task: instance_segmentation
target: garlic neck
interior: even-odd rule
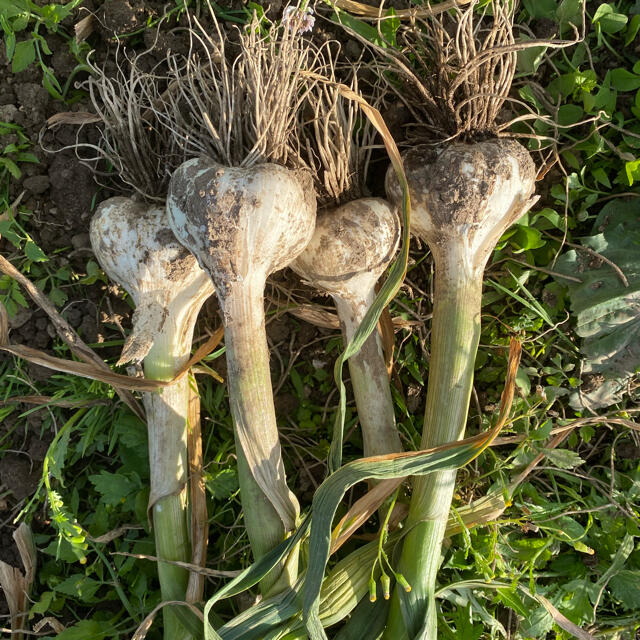
[[[347,343],[352,340],[366,313],[373,303],[375,299],[375,291],[373,287],[366,288],[360,293],[353,292],[349,297],[342,295],[331,294],[337,310]]]

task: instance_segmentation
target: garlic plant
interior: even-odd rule
[[[353,100],[345,98],[336,81],[336,67],[340,53],[328,50],[324,58],[324,72],[329,82],[318,83],[309,93],[307,111],[313,114],[303,128],[310,162],[314,167],[321,212],[318,216],[314,237],[308,247],[291,266],[309,284],[332,296],[341,324],[346,346],[352,339],[374,301],[376,284],[393,259],[400,239],[400,226],[398,218],[386,201],[380,198],[362,197],[370,147],[374,136],[373,129],[365,118],[358,123],[359,107]],[[388,374],[378,331],[374,329],[359,351],[348,359],[351,381],[363,437],[363,447],[365,456],[401,451],[402,447],[396,425]],[[358,93],[356,68],[351,65],[346,70],[351,76],[351,92]],[[332,448],[341,448],[341,442],[332,442]]]
[[[412,50],[430,51],[424,41],[435,49],[423,64],[433,68],[425,81],[413,75],[408,79],[418,93],[427,94],[432,102],[415,100],[414,115],[425,105],[425,120],[416,122],[415,132],[422,126],[451,138],[464,137],[468,142],[455,141],[434,146],[419,145],[406,152],[403,157],[412,206],[411,231],[429,244],[435,265],[434,301],[427,399],[421,446],[424,450],[463,438],[472,388],[474,365],[480,333],[482,281],[485,266],[502,233],[532,206],[536,175],[534,164],[526,149],[515,141],[486,135],[496,123],[486,119],[489,112],[495,120],[509,89],[515,66],[514,49],[503,45],[514,45],[511,30],[512,7],[504,0],[491,2],[493,18],[487,31],[474,26],[475,0],[469,8],[431,20],[428,27],[410,30],[404,35]],[[401,557],[397,569],[413,587],[409,594],[396,587],[384,639],[401,640],[417,637],[434,640],[438,637],[435,599],[436,577],[441,557],[441,547],[453,493],[456,473],[450,470],[415,478]],[[387,194],[397,204],[402,196],[394,174],[387,172]],[[447,20],[455,20],[453,37]],[[473,84],[484,78],[488,85]]]
[[[434,153],[433,149],[412,149],[403,157],[412,203],[412,232],[429,244],[435,264],[434,300],[427,398],[421,448],[426,449],[461,439],[464,433],[472,388],[474,364],[480,333],[481,296],[484,267],[497,242],[506,229],[525,213],[532,204],[536,172],[529,154],[518,142],[504,139],[495,139],[474,144],[455,143]],[[398,570],[412,586],[410,600],[415,611],[426,611],[426,638],[436,638],[435,583],[440,561],[441,547],[454,488],[456,471],[446,471],[415,478],[407,525],[413,527],[405,536],[402,556]],[[402,616],[391,613],[390,622],[396,621],[400,626],[390,625],[384,637],[390,640],[414,636],[404,634]],[[391,171],[388,175],[389,196],[397,203],[401,196]]]
[[[341,322],[343,334],[346,342],[351,340],[375,297],[375,285],[390,263],[397,249],[400,235],[399,220],[386,201],[378,198],[360,198],[334,209],[327,209],[318,214],[314,236],[304,252],[290,266],[307,282],[332,296]],[[391,392],[379,333],[374,330],[357,354],[348,359],[350,375],[363,435],[364,455],[371,456],[403,450],[396,427]]]
[[[171,382],[189,359],[194,328],[198,313],[203,303],[213,292],[213,286],[192,255],[177,242],[169,227],[165,208],[124,197],[115,197],[101,203],[91,221],[90,238],[96,258],[109,277],[128,291],[136,305],[132,331],[125,343],[119,363],[144,361],[145,376],[151,379]],[[149,439],[150,483],[149,509],[156,543],[156,555],[161,560],[191,562],[187,482],[188,464],[187,442],[189,386],[194,383],[185,376],[157,392],[144,394]],[[187,569],[159,562],[158,568],[163,600],[184,600],[189,576]],[[168,640],[193,637],[182,626],[176,614],[168,608],[165,613],[164,637]]]
[[[237,450],[240,490],[245,522],[254,557],[258,560],[292,532],[299,519],[299,504],[287,485],[274,408],[266,338],[263,294],[267,276],[292,262],[310,240],[315,225],[316,199],[311,177],[297,153],[296,136],[298,110],[313,80],[302,71],[313,71],[316,52],[301,34],[304,14],[289,13],[286,25],[255,23],[239,34],[239,54],[229,61],[220,29],[215,40],[196,24],[192,32],[193,46],[200,53],[173,62],[176,98],[188,120],[177,132],[194,158],[181,165],[171,177],[168,200],[169,221],[178,239],[192,251],[215,285],[224,321],[229,393]],[[262,592],[276,591],[294,583],[297,573],[297,557],[291,557],[285,565],[274,570],[261,583]]]
[[[110,176],[137,193],[135,197],[114,197],[100,204],[91,222],[90,237],[96,257],[107,274],[128,292],[136,305],[132,331],[124,345],[119,364],[143,361],[146,378],[171,382],[189,359],[195,322],[201,305],[213,292],[213,286],[192,255],[177,242],[169,227],[164,200],[171,170],[183,160],[183,152],[171,129],[160,123],[179,119],[179,113],[163,102],[166,84],[157,68],[148,73],[141,70],[139,57],[118,62],[116,74],[107,75],[95,66],[88,82],[88,89],[101,126],[101,138],[98,144],[76,143],[76,150],[90,147],[97,159],[104,158],[116,169]],[[205,537],[205,531],[190,531],[191,517],[187,484],[189,467],[187,443],[189,403],[197,392],[194,380],[184,376],[160,391],[144,395],[149,441],[150,475],[149,514],[154,532],[162,599],[184,601],[189,583],[190,597],[196,601],[203,597],[203,585],[199,577],[180,567],[162,562],[166,560],[193,563],[191,540]],[[202,635],[198,619],[186,607],[165,607],[164,612],[164,639],[169,640],[189,640]]]
[[[169,186],[168,209],[172,228],[180,241],[194,253],[214,283],[223,317],[228,373],[229,394],[237,447],[241,496],[246,527],[255,557],[259,558],[284,539],[295,528],[299,514],[298,502],[287,486],[274,409],[266,336],[263,294],[267,276],[286,266],[305,248],[314,230],[316,203],[309,174],[293,172],[276,164],[260,164],[250,168],[224,167],[206,156],[185,162],[174,173]],[[295,576],[295,568],[291,567],[290,580]],[[253,462],[249,467],[247,457]]]

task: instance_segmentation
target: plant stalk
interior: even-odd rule
[[[402,451],[401,441],[395,425],[395,418],[391,393],[379,332],[375,329],[369,336],[358,353],[350,357],[348,361],[351,381],[362,431],[364,453],[366,457]],[[338,296],[334,296],[335,305],[342,324],[344,338],[347,343],[351,340],[375,298],[375,291],[371,290],[359,298],[346,300]]]
[[[482,285],[482,270],[469,273],[458,265],[462,263],[451,257],[442,264],[436,264],[434,302],[427,397],[421,447],[426,449],[461,439],[464,435],[473,381],[474,364],[479,341]],[[441,556],[441,546],[447,524],[457,471],[441,471],[414,478],[412,499],[406,525],[413,528],[405,537],[398,570],[407,580],[413,589],[407,595],[396,586],[384,640],[412,639],[422,631],[421,640],[437,640],[437,616],[435,602],[436,578]]]
[[[180,380],[156,393],[145,394],[144,399],[148,427],[150,470],[150,488],[149,509],[153,524],[157,557],[165,560],[191,562],[191,547],[188,526],[188,505],[187,482],[188,471],[187,428],[189,397],[189,379],[185,376]],[[144,362],[145,376],[151,379],[166,381],[171,380],[188,359],[190,350],[180,339],[176,339],[176,327],[169,327],[154,339],[154,344]],[[158,562],[158,572],[163,600],[185,600],[189,574],[188,570],[174,565]],[[165,640],[189,640],[193,637],[180,622],[178,615],[170,605],[163,610]]]
[[[255,560],[259,559],[285,539],[295,527],[297,501],[287,486],[275,413],[267,347],[263,296],[264,282],[256,278],[253,282],[235,283],[223,294],[219,293],[225,317],[225,336],[230,404],[234,423],[240,491],[246,529]],[[261,592],[273,594],[294,584],[297,574],[297,559],[292,559],[283,567],[275,567],[261,582]],[[276,507],[262,490],[258,478],[265,486],[279,485],[281,489],[271,495],[289,495],[289,502],[281,501]],[[246,451],[249,446],[264,464],[252,470],[247,463]]]

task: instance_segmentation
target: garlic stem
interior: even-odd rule
[[[463,272],[436,271],[427,398],[421,448],[426,449],[461,439],[464,433],[472,389],[474,364],[479,339],[482,281],[470,278]],[[418,613],[418,620],[428,632],[424,638],[437,638],[437,613],[435,603],[435,584],[441,558],[441,547],[447,523],[457,471],[444,471],[414,478],[412,498],[405,527],[414,526],[405,536],[398,572],[404,576],[413,589],[409,594],[395,590],[384,639],[401,640],[414,637],[420,630],[419,626],[409,629],[409,635],[405,637],[405,622],[399,608],[399,597],[411,603],[410,611]]]
[[[246,528],[256,561],[280,543],[294,529],[297,517],[296,499],[287,487],[284,467],[275,414],[266,337],[263,295],[264,282],[237,283],[228,289],[221,301],[225,317],[225,337],[230,405],[234,423],[240,487]],[[296,580],[295,566],[279,580],[280,569],[276,568],[260,584],[264,594],[274,587],[290,585]],[[280,501],[277,509],[260,488],[260,483],[281,485],[281,490],[274,495],[289,495],[289,501]],[[253,450],[253,455],[266,463],[252,470],[248,466],[244,451]],[[286,528],[282,515],[290,525]]]
[[[379,333],[375,328],[362,346],[359,352],[349,358],[348,363],[351,381],[359,418],[362,428],[363,448],[365,457],[403,451],[398,431],[395,425],[395,417],[389,381]],[[346,300],[337,296],[333,296],[338,314],[342,325],[345,342],[350,342],[375,298],[375,289],[370,289],[357,299]]]

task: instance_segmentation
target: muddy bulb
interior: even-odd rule
[[[290,266],[306,281],[330,295],[334,300],[346,342],[351,340],[375,298],[375,285],[392,260],[399,244],[400,228],[398,219],[384,199],[364,198],[318,214],[314,236],[304,252]],[[365,457],[402,450],[400,439],[396,428],[393,405],[382,347],[378,331],[374,330],[358,352],[348,360],[351,380],[362,430]]]
[[[114,197],[101,203],[91,221],[90,230],[91,243],[98,261],[109,277],[127,290],[136,304],[133,320],[133,330],[124,345],[119,364],[133,361],[138,362],[145,358],[156,341],[164,340],[181,342],[172,347],[173,353],[181,353],[181,359],[188,357],[194,325],[201,306],[214,290],[209,278],[189,252],[178,243],[169,226],[165,208],[146,204],[123,197]],[[173,370],[175,363],[167,363]]]
[[[514,140],[494,139],[474,144],[455,143],[442,149],[424,146],[414,148],[405,153],[403,158],[411,199],[411,231],[429,244],[436,264],[450,263],[456,270],[462,268],[471,278],[481,275],[488,259],[502,234],[532,206],[536,174],[534,164],[525,148]],[[388,197],[399,206],[402,194],[394,172],[389,169],[386,182]]]
[[[276,164],[264,164],[246,168],[222,166],[209,158],[202,157],[185,162],[174,174],[169,185],[168,208],[172,228],[179,240],[193,252],[214,283],[223,315],[229,379],[229,392],[239,457],[241,494],[248,533],[255,557],[259,558],[276,545],[295,528],[299,513],[298,502],[287,486],[275,416],[269,367],[269,356],[266,339],[263,295],[266,279],[272,273],[287,266],[307,245],[314,231],[316,204],[311,178],[307,173],[291,171]]]
[[[261,300],[265,282],[268,275],[287,266],[306,246],[312,235],[315,222],[315,196],[310,177],[305,173],[295,173],[277,164],[263,164],[251,168],[225,167],[203,157],[185,162],[174,174],[169,187],[168,206],[171,226],[179,240],[191,250],[212,278],[225,315],[227,304],[235,289],[259,289]]]

